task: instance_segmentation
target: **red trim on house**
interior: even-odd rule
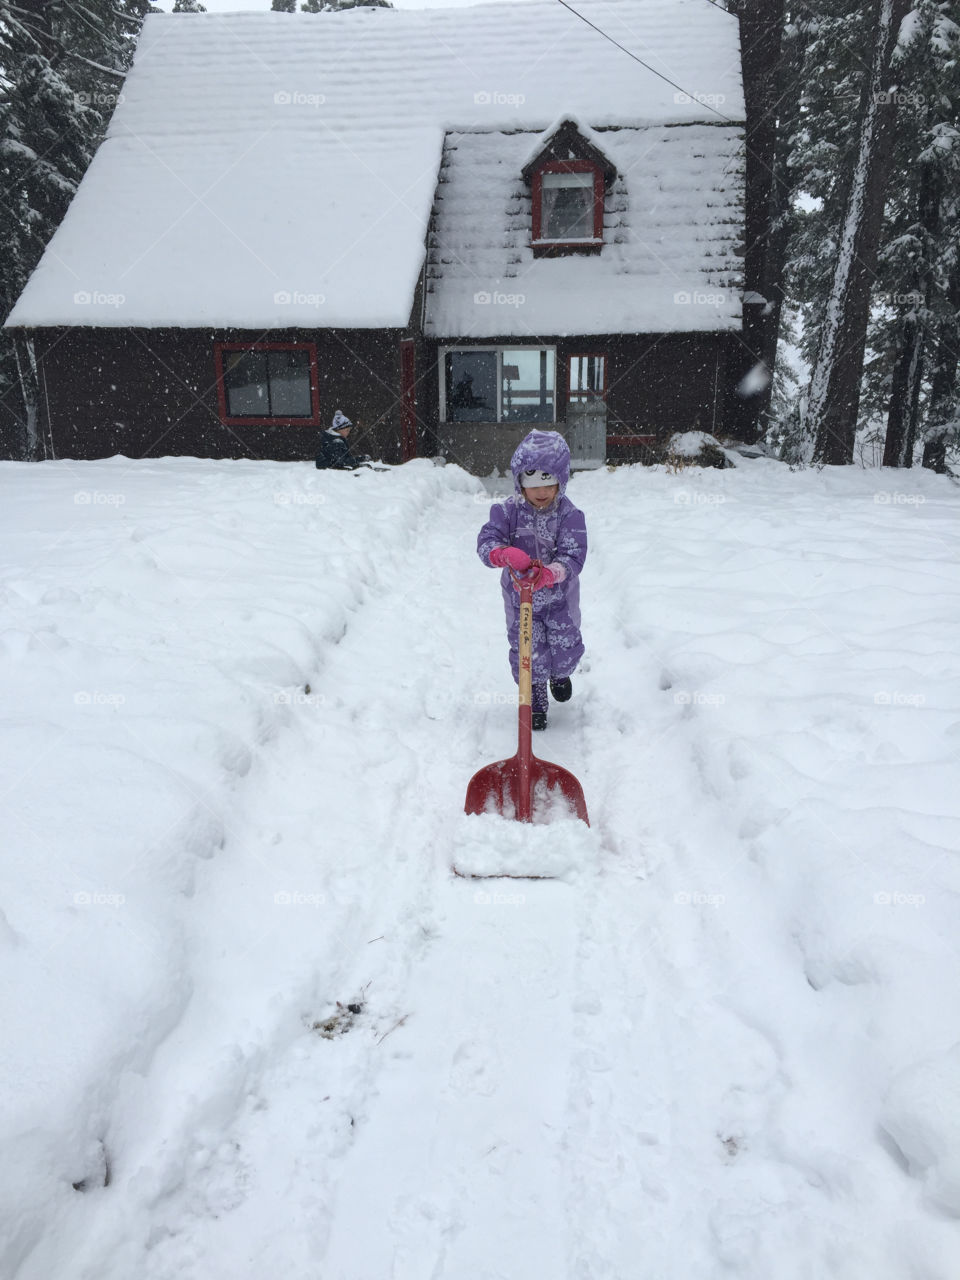
[[[603,242],[604,183],[603,172],[599,165],[587,160],[573,160],[561,161],[551,160],[539,165],[532,175],[532,247],[539,250],[564,251],[596,251]],[[592,239],[559,241],[542,238],[542,174],[547,173],[560,173],[564,172],[592,172],[594,176],[594,233]]]
[[[316,344],[307,342],[214,342],[214,357],[220,418],[222,423],[229,426],[294,426],[315,427],[320,425],[319,385]],[[310,380],[312,414],[311,418],[283,416],[251,417],[229,417],[227,409],[226,387],[224,383],[223,352],[255,350],[306,350],[309,354]]]
[[[632,434],[628,435],[607,435],[607,446],[611,445],[625,447],[634,447],[654,444],[656,439],[655,434]]]
[[[404,463],[418,456],[416,401],[415,359],[415,345],[413,339],[401,339],[400,344],[401,372],[401,458]]]

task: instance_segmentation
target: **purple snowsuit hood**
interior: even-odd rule
[[[541,470],[557,476],[559,484],[559,496],[563,496],[569,479],[570,467],[570,449],[560,432],[534,429],[519,444],[510,462],[517,496],[524,497],[520,478],[523,470],[534,469]]]

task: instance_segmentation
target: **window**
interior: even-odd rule
[[[534,172],[532,193],[533,213],[533,245],[557,245],[590,247],[602,244],[604,187],[602,170],[590,160],[548,162]]]
[[[497,371],[498,353],[493,350],[481,351],[452,351],[445,354],[446,421],[462,422],[498,420],[497,385]]]
[[[218,343],[214,346],[221,419],[227,425],[319,425],[319,408],[315,345],[311,343],[279,343],[245,344]]]
[[[441,411],[443,420],[449,422],[553,422],[555,418],[555,350],[525,347],[448,349],[442,352]]]
[[[579,354],[569,356],[568,375],[568,404],[582,405],[604,397],[606,388],[605,371],[605,356],[601,354]]]
[[[591,173],[547,173],[542,174],[541,191],[541,239],[564,240],[593,238],[593,182]]]

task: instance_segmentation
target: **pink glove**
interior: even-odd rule
[[[531,559],[522,549],[510,546],[495,548],[490,554],[491,565],[498,568],[510,567],[517,573],[524,573],[531,566]]]
[[[542,566],[537,573],[532,583],[533,590],[536,591],[553,587],[557,583],[558,579],[552,568],[547,566]]]
[[[563,581],[566,575],[565,567],[556,562],[550,566],[541,566],[531,581],[533,591],[550,588]],[[521,589],[515,580],[512,585],[517,592]]]

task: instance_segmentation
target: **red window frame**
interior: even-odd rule
[[[320,418],[318,370],[315,343],[307,342],[214,342],[214,356],[220,419],[223,424],[229,426],[293,426],[316,427],[321,425]],[[286,416],[230,417],[228,412],[223,363],[224,353],[239,351],[272,351],[303,350],[309,352],[310,385],[312,414],[311,418]]]
[[[589,248],[603,243],[604,180],[601,168],[593,162],[586,160],[569,160],[565,161],[548,161],[538,167],[533,173],[532,188],[532,244],[536,247],[568,249]],[[544,173],[561,173],[566,172],[592,172],[594,176],[593,194],[594,198],[594,233],[592,238],[586,239],[563,241],[542,238],[542,178]]]
[[[599,399],[606,401],[609,372],[608,370],[609,352],[597,350],[588,351],[578,350],[568,353],[566,366],[567,382],[566,390],[568,408],[572,401],[572,396],[579,396],[594,395]],[[570,377],[572,360],[580,358],[603,359],[603,385],[601,390],[593,392],[572,388]]]

